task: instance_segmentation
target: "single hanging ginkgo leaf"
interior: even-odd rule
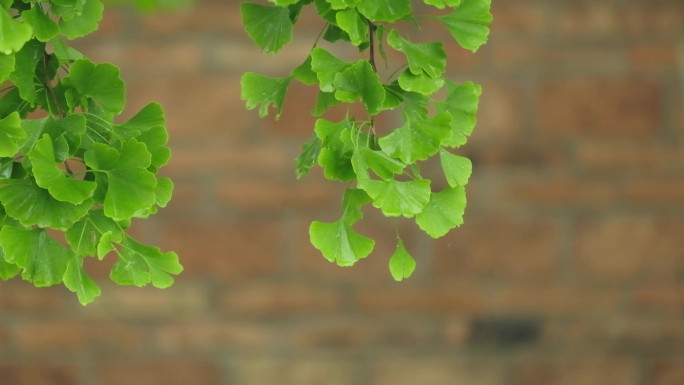
[[[390,217],[394,217],[403,216],[409,219],[422,211],[430,199],[430,187],[431,181],[426,179],[422,179],[403,182],[394,180],[382,181],[369,179],[367,180],[359,180],[358,184],[360,188],[366,191],[373,201],[373,206],[380,209],[385,216]]]
[[[371,201],[364,191],[357,189],[347,189],[344,195],[342,215],[340,219],[331,223],[312,221],[309,231],[311,244],[320,251],[326,259],[341,266],[351,266],[359,260],[368,256],[374,248],[374,241],[360,234],[352,229],[352,225],[364,216],[360,208]]]
[[[467,82],[460,84],[446,80],[447,95],[445,100],[435,103],[438,112],[449,112],[453,118],[451,122],[451,126],[452,134],[443,141],[442,146],[457,148],[466,143],[476,124],[476,115],[478,110],[479,98],[482,92],[481,86],[471,82]]]
[[[440,161],[447,181],[450,187],[464,186],[467,184],[472,172],[472,162],[468,158],[452,154],[444,149],[440,149]]]
[[[438,78],[446,71],[446,60],[447,56],[441,43],[413,43],[401,37],[395,30],[391,30],[387,37],[388,44],[393,48],[404,53],[408,62],[410,72],[415,75],[421,75],[423,72],[432,78]]]
[[[246,72],[241,79],[241,97],[246,103],[247,110],[250,110],[259,107],[259,117],[266,117],[269,113],[269,108],[272,104],[276,111],[275,120],[279,119],[281,113],[286,92],[292,79],[291,77],[281,78],[273,78],[250,72]]]
[[[397,247],[389,261],[389,267],[392,277],[397,281],[401,281],[411,276],[415,269],[416,263],[413,257],[407,251],[401,238],[397,237]]]
[[[416,222],[423,231],[434,238],[440,238],[452,229],[463,224],[463,217],[467,201],[464,187],[458,186],[456,187],[448,187],[442,191],[436,193],[432,193],[430,200],[421,213],[416,216]]]
[[[277,52],[290,42],[292,38],[293,24],[287,7],[271,6],[266,6],[250,3],[242,3],[240,8],[244,26],[247,33],[254,42],[263,50],[268,54],[273,54]]]
[[[75,255],[68,262],[63,278],[63,284],[71,291],[76,293],[80,303],[84,306],[94,301],[101,293],[100,287],[89,277],[83,269],[83,257]]]
[[[58,23],[61,34],[71,40],[85,36],[97,30],[98,26],[103,14],[104,6],[101,0],[81,0],[82,9],[71,17],[61,17]]]
[[[68,264],[73,255],[71,251],[54,240],[42,229],[20,229],[5,224],[0,231],[0,243],[5,255],[5,260],[18,266],[22,269],[22,278],[32,283],[37,287],[47,287],[62,282]]]
[[[4,7],[0,6],[0,54],[9,55],[20,50],[32,37],[32,28],[26,23],[14,20]]]
[[[119,259],[110,272],[110,277],[116,284],[127,285],[144,286],[151,283],[154,287],[161,288],[166,288],[172,285],[174,281],[172,275],[179,275],[183,270],[183,266],[179,263],[177,254],[173,252],[162,253],[159,248],[144,245],[136,241],[129,237],[125,237],[121,242],[121,248],[119,252]]]
[[[462,0],[458,8],[448,15],[437,17],[440,21],[463,48],[476,52],[480,47],[486,43],[490,32],[488,25],[492,22],[493,18],[490,12],[491,0]]]

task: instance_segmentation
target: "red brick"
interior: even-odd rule
[[[223,383],[221,378],[219,366],[211,362],[198,362],[190,360],[179,360],[175,361],[169,360],[158,360],[154,361],[110,361],[96,364],[95,373],[98,385],[118,385],[123,383],[133,385],[184,385],[188,384],[199,385],[219,385]]]
[[[0,290],[0,309],[9,312],[14,312],[24,314],[31,314],[42,313],[57,314],[66,309],[67,297],[71,300],[71,296],[67,294],[63,287],[57,286],[50,288],[37,288],[28,282],[22,281],[17,277],[13,281],[0,283],[2,287]]]
[[[657,84],[647,80],[631,79],[577,78],[555,81],[550,81],[543,85],[538,93],[537,113],[541,130],[548,134],[562,133],[569,134],[578,133],[592,135],[612,135],[623,136],[627,134],[638,134],[643,135],[652,134],[660,129],[661,119],[661,90]]]
[[[600,220],[582,221],[577,228],[577,269],[588,276],[599,278],[603,280],[649,278],[660,279],[677,276],[684,270],[684,261],[681,257],[681,244],[679,239],[684,223],[677,219],[660,219],[653,217],[613,217]]]
[[[71,365],[53,365],[45,363],[33,363],[35,364],[23,363],[14,364],[10,363],[0,363],[0,377],[4,384],[19,385],[73,385],[79,383],[79,377],[77,369]]]
[[[279,269],[278,257],[282,242],[279,236],[279,229],[276,223],[268,221],[250,220],[225,222],[216,220],[202,221],[195,219],[181,222],[175,221],[168,221],[162,224],[159,230],[160,245],[164,249],[173,250],[177,252],[185,270],[183,274],[190,275],[200,274],[204,276],[241,277],[272,274]]]
[[[674,313],[681,313],[684,309],[684,285],[673,282],[653,282],[641,284],[632,289],[630,295],[631,304],[639,311],[648,311]]]
[[[103,294],[93,303],[82,309],[83,316],[91,316],[104,317],[110,319],[166,319],[171,317],[175,319],[192,317],[205,312],[208,306],[208,294],[206,288],[196,281],[187,282],[186,277],[182,275],[177,278],[178,282],[169,288],[161,290],[150,286],[144,288],[109,285],[103,287]]]
[[[474,218],[465,222],[462,227],[440,239],[435,241],[435,252],[434,267],[435,275],[447,279],[459,278],[482,279],[494,277],[536,279],[548,279],[559,272],[557,249],[559,230],[554,222],[512,220],[507,218],[496,218],[482,219]]]
[[[594,208],[606,208],[614,206],[620,194],[620,186],[607,181],[576,177],[569,175],[542,175],[535,173],[518,174],[501,189],[501,198],[513,204],[523,204],[528,206]]]
[[[332,288],[294,283],[278,283],[274,282],[266,284],[249,284],[229,287],[219,296],[218,304],[232,314],[243,316],[267,316],[281,318],[304,314],[320,314],[338,311],[342,303],[339,290]]]
[[[136,327],[106,321],[90,320],[81,318],[77,320],[58,320],[52,319],[45,321],[23,321],[15,325],[14,332],[14,339],[19,351],[28,355],[57,355],[64,357],[72,354],[97,351],[102,352],[124,352],[128,353],[141,351],[145,347],[144,334],[142,330]]]
[[[229,179],[219,187],[219,200],[223,205],[240,209],[247,209],[261,211],[319,210],[334,205],[339,199],[339,187],[330,182],[308,178],[306,180],[296,181],[293,173],[288,175],[292,180],[274,179],[264,177],[244,179]]]
[[[584,170],[597,171],[613,175],[622,174],[651,175],[655,172],[661,171],[668,172],[675,172],[684,166],[684,147],[671,143],[659,143],[654,140],[635,140],[627,138],[613,138],[609,139],[583,140],[578,144],[576,152],[579,164]]]
[[[637,70],[654,71],[661,71],[674,70],[677,64],[678,54],[677,48],[674,43],[650,43],[646,43],[635,45],[629,50],[629,60],[632,67]]]
[[[477,285],[460,283],[447,283],[436,285],[425,286],[413,281],[392,284],[387,288],[363,288],[357,293],[356,300],[361,310],[370,313],[399,312],[408,312],[420,314],[479,314],[485,307],[487,294],[484,288]]]
[[[635,178],[626,183],[625,190],[625,198],[635,206],[641,204],[649,204],[670,207],[674,205],[680,205],[684,203],[684,181],[680,176],[670,177],[652,177],[636,179]]]
[[[578,3],[572,2],[570,7],[564,7],[558,12],[563,17],[559,17],[556,23],[552,23],[554,26],[560,39],[565,39],[583,37],[591,37],[595,39],[604,39],[618,36],[622,31],[622,24],[619,13],[615,11],[614,5],[609,3],[584,2]]]
[[[682,31],[684,18],[682,11],[681,3],[675,2],[658,5],[650,2],[643,2],[638,6],[630,6],[620,13],[621,23],[627,35],[631,37],[642,37],[646,35],[653,37],[663,37],[672,38]]]
[[[531,6],[528,4],[513,2],[507,3],[493,3],[492,6],[493,21],[490,27],[491,33],[491,40],[494,41],[500,38],[510,38],[511,36],[518,38],[522,36],[529,37],[543,37],[551,19],[547,4],[538,4]]]
[[[504,369],[501,361],[489,360],[485,359],[481,360],[456,358],[426,355],[416,359],[401,358],[380,360],[373,367],[374,384],[383,385],[405,385],[414,384],[437,385],[466,384],[491,385],[501,385],[504,380]]]
[[[183,322],[167,322],[154,328],[152,332],[155,345],[163,353],[178,354],[189,357],[193,355],[200,355],[228,350],[240,352],[259,350],[268,345],[272,344],[282,338],[276,329],[270,324],[263,325],[254,322],[218,321],[204,317],[200,317],[196,319]]]
[[[656,362],[651,369],[651,377],[647,385],[681,385],[684,380],[684,357],[676,357]]]
[[[622,292],[618,288],[604,287],[593,287],[586,285],[564,285],[552,282],[550,283],[518,283],[507,285],[499,285],[490,289],[489,294],[494,304],[492,309],[496,313],[530,315],[565,316],[599,314],[611,314],[619,310],[622,297]]]
[[[141,28],[140,35],[167,38],[172,37],[178,34],[191,35],[202,33],[208,33],[226,36],[244,36],[238,2],[228,2],[213,0],[194,4],[180,9],[170,10],[156,10],[138,20]]]
[[[358,364],[342,359],[338,359],[326,361],[318,359],[296,360],[290,360],[262,358],[242,359],[234,363],[236,383],[247,385],[275,384],[284,385],[316,384],[325,385],[344,385],[354,383],[358,377],[358,373],[361,369]]]
[[[613,384],[636,385],[637,365],[629,360],[599,357],[593,358],[589,357],[580,359],[568,357],[564,357],[557,359],[527,359],[520,362],[515,374],[515,385],[535,385],[539,384],[556,385],[596,385]]]
[[[499,82],[487,82],[482,84],[482,94],[477,115],[478,121],[477,125],[471,137],[471,143],[508,142],[515,139],[521,134],[522,120],[521,112],[523,99],[522,92],[516,85]]]
[[[362,316],[343,314],[310,318],[308,322],[296,323],[291,327],[287,329],[288,345],[301,352],[311,352],[331,351],[337,354],[345,352],[361,353],[367,351],[370,346],[378,346],[392,348],[406,347],[411,349],[433,346],[435,334],[431,320],[422,315],[416,316],[415,312],[408,311],[400,316],[395,315],[391,316],[381,315],[370,318]]]

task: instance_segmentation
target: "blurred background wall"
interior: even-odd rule
[[[274,58],[260,54],[242,31],[237,1],[205,0],[186,10],[139,15],[130,10],[109,8],[99,32],[76,45],[95,60],[119,64],[128,86],[128,116],[153,100],[165,105],[174,155],[164,173],[176,179],[175,199],[153,219],[135,224],[139,239],[178,252],[186,270],[170,290],[103,286],[103,296],[85,309],[62,287],[38,290],[18,280],[0,283],[0,384],[5,385],[338,385],[683,385],[684,381],[684,6],[681,0],[614,0],[590,1],[494,0],[491,42],[474,56],[449,43],[450,78],[480,82],[484,88],[477,127],[470,143],[458,151],[474,160],[465,225],[438,242],[429,240],[412,226],[401,226],[419,263],[415,276],[403,283],[393,282],[386,266],[394,244],[394,229],[369,212],[361,231],[378,239],[377,252],[353,268],[343,269],[326,262],[308,243],[307,225],[314,219],[331,220],[339,214],[341,188],[316,172],[297,183],[292,162],[313,127],[309,112],[316,93],[302,86],[291,89],[281,121],[261,120],[239,100],[239,77],[248,70],[281,77],[303,60],[321,25],[306,13],[290,47]],[[420,40],[450,40],[443,29],[427,28]],[[110,262],[89,267],[100,282],[106,282]]]

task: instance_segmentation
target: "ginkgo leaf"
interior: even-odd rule
[[[13,54],[5,55],[7,54],[0,54],[0,82],[5,82],[9,78],[10,74],[14,72],[15,68],[15,55]]]
[[[44,135],[36,144],[28,156],[32,163],[34,176],[37,184],[42,188],[47,189],[54,198],[58,200],[75,204],[79,204],[92,196],[96,186],[96,182],[76,179],[66,175],[64,171],[57,166],[52,140],[49,135]]]
[[[411,14],[412,9],[411,0],[358,0],[357,8],[366,18],[375,22],[379,21],[394,22]]]
[[[17,154],[18,149],[19,150],[21,141],[26,137],[26,133],[21,126],[21,118],[17,112],[13,112],[4,118],[0,120],[0,157],[11,157]]]
[[[277,52],[290,42],[292,38],[293,24],[288,11],[287,7],[270,6],[266,6],[250,3],[242,3],[240,8],[244,27],[247,33],[254,42],[263,50],[269,54],[273,54]]]
[[[385,91],[376,73],[367,60],[362,60],[355,63],[341,72],[334,76],[333,85],[336,91],[334,96],[339,100],[346,102],[353,102],[359,98],[370,115],[377,115],[383,108],[383,104],[385,97]]]
[[[312,59],[309,55],[306,60],[300,65],[291,71],[291,77],[296,80],[306,85],[312,85],[318,83],[318,79],[316,73],[312,69]]]
[[[247,110],[251,110],[259,106],[259,116],[263,117],[267,116],[271,105],[275,108],[276,113],[275,120],[279,119],[282,110],[284,98],[287,90],[292,79],[291,77],[281,78],[273,78],[250,72],[246,72],[241,79],[241,97],[246,103]]]
[[[73,204],[57,200],[46,190],[39,187],[32,178],[18,180],[18,179],[5,180],[0,188],[0,200],[8,215],[17,220],[23,225],[29,227],[35,225],[42,228],[52,228],[64,230],[69,228],[87,213],[92,205],[92,200],[88,199],[79,204]]]
[[[125,237],[120,243],[121,247],[119,251],[119,259],[110,272],[110,277],[116,284],[127,285],[144,286],[151,283],[154,287],[161,288],[166,288],[172,285],[174,281],[172,275],[180,274],[183,270],[183,266],[179,263],[177,254],[173,252],[168,252],[162,253],[160,248],[144,245],[138,242],[129,237]]]
[[[346,32],[350,38],[352,44],[356,46],[366,43],[369,39],[369,31],[368,22],[354,9],[348,9],[337,12],[336,17],[337,24],[339,28]]]
[[[134,217],[140,211],[146,210],[155,204],[155,192],[157,181],[154,174],[147,170],[151,162],[151,156],[143,143],[131,139],[124,144],[120,152],[104,144],[96,143],[91,150],[85,151],[84,158],[86,165],[95,171],[105,173],[107,177],[107,188],[104,200],[104,214],[116,220]]]
[[[326,92],[333,92],[335,89],[333,82],[337,74],[343,71],[353,64],[339,59],[324,49],[318,47],[313,49],[310,55],[311,59],[312,59],[311,64],[312,71],[316,73],[319,82],[320,90]]]
[[[452,135],[443,141],[443,145],[449,147],[458,147],[466,143],[468,137],[471,134],[476,123],[476,116],[478,109],[479,100],[482,90],[481,86],[470,82],[459,84],[446,80],[447,96],[445,100],[436,103],[437,111],[450,113],[453,118],[451,122]]]
[[[434,238],[439,238],[446,234],[447,232],[463,223],[463,217],[467,201],[464,187],[458,186],[456,187],[449,187],[442,191],[431,195],[429,202],[422,212],[416,216],[416,222],[423,231]]]
[[[142,133],[156,127],[165,127],[165,117],[162,107],[157,103],[150,103],[143,108],[139,112],[126,122],[112,126],[112,130],[121,138],[126,139],[137,137]]]
[[[22,17],[26,23],[32,27],[34,34],[39,41],[44,42],[48,41],[59,34],[60,30],[57,24],[43,11],[42,7],[37,6],[22,12]]]
[[[155,201],[156,205],[162,208],[166,207],[170,201],[172,197],[174,186],[173,181],[167,177],[162,178],[157,178],[157,185],[155,189]]]
[[[379,208],[386,217],[395,217],[402,216],[410,218],[422,211],[430,199],[430,180],[424,179],[414,180],[405,182],[396,180],[382,181],[369,179],[367,180],[359,180],[358,187],[366,191],[373,201],[373,206]]]
[[[103,209],[96,209],[91,211],[84,217],[77,222],[65,232],[67,241],[76,255],[83,256],[93,256],[97,255],[97,248],[101,238],[106,233],[110,233],[110,237],[119,242],[122,237],[122,231],[118,224],[112,219],[104,215]]]
[[[300,155],[295,159],[296,167],[296,178],[300,179],[309,172],[309,171],[315,164],[320,152],[322,144],[321,140],[314,133],[309,140],[303,144]]]
[[[66,96],[69,107],[73,109],[77,106],[88,106],[87,100],[91,99],[97,103],[107,112],[114,114],[119,114],[123,109],[125,100],[124,97],[125,88],[123,82],[119,76],[119,68],[107,63],[101,64],[95,64],[86,59],[82,59],[73,63],[69,69],[69,76],[62,79],[62,83],[67,87]]]
[[[71,40],[87,35],[97,30],[99,23],[102,18],[104,7],[102,1],[98,0],[81,0],[82,9],[69,18],[61,17],[58,23],[61,34]]]
[[[414,271],[416,266],[416,262],[406,249],[402,240],[398,237],[397,242],[397,247],[389,261],[389,267],[392,277],[397,281],[402,281],[402,280],[410,277]]]
[[[448,15],[438,17],[438,19],[449,31],[456,40],[463,48],[476,52],[480,47],[486,43],[490,32],[488,25],[492,22],[493,18],[490,12],[491,0],[462,0],[458,8]]]
[[[413,163],[417,160],[424,160],[435,154],[439,149],[440,145],[451,133],[451,115],[448,113],[441,113],[428,119],[417,119],[411,120],[388,135],[379,139],[379,144],[383,151],[393,157],[400,159],[407,164]]]
[[[36,100],[36,68],[42,57],[44,52],[44,44],[35,40],[31,40],[25,44],[14,56],[15,58],[14,71],[10,76],[10,80],[17,88],[22,99],[33,105]]]
[[[4,253],[0,247],[0,279],[4,280],[8,280],[13,278],[21,272],[21,268],[15,264],[7,262],[4,258]]]
[[[382,151],[372,150],[366,147],[358,149],[353,156],[359,158],[360,163],[356,163],[365,169],[370,169],[377,175],[384,180],[393,179],[394,175],[402,173],[402,172],[406,165],[400,161],[391,157]],[[360,171],[356,170],[357,175],[359,175]]]
[[[418,93],[425,95],[429,95],[433,94],[442,88],[444,82],[444,78],[432,78],[424,73],[420,73],[419,76],[408,71],[403,72],[397,80],[401,88],[407,91]]]
[[[44,229],[21,229],[5,224],[0,231],[0,245],[4,252],[4,257],[7,262],[15,264],[22,269],[22,278],[32,283],[37,287],[46,287],[62,282],[68,264],[73,255],[71,251],[52,239]]]
[[[450,187],[464,186],[467,184],[472,172],[472,162],[468,158],[452,154],[444,149],[440,149],[440,161],[447,181]]]
[[[461,4],[461,0],[424,0],[425,4],[431,5],[434,6],[439,9],[442,9],[446,7],[457,7]]]
[[[101,292],[100,288],[86,273],[83,269],[83,257],[79,256],[73,256],[68,263],[63,278],[64,286],[77,294],[79,301],[84,306],[94,301],[96,297],[100,296]]]
[[[351,122],[346,119],[336,123],[331,122],[324,119],[318,119],[315,124],[315,133],[321,141],[321,147],[318,157],[318,164],[323,168],[324,176],[328,179],[347,181],[354,179],[355,175],[351,162],[351,157],[353,154],[353,148],[343,142],[342,137],[343,132],[351,130]]]
[[[9,14],[5,8],[0,6],[0,53],[7,55],[20,50],[32,37],[32,28],[26,23],[15,20]]]
[[[354,7],[361,0],[326,0],[326,2],[330,4],[330,7],[334,10],[341,10]]]
[[[415,75],[427,74],[430,78],[438,78],[445,72],[446,66],[446,52],[444,51],[442,43],[413,43],[403,38],[394,30],[391,30],[387,37],[388,44],[395,49],[404,53],[407,59],[410,72]]]
[[[171,150],[167,145],[169,137],[166,128],[163,126],[155,126],[145,131],[141,134],[135,137],[136,140],[145,144],[147,150],[151,156],[151,164],[153,167],[160,168],[167,164],[171,155]]]
[[[351,266],[359,260],[366,257],[372,252],[375,242],[371,239],[360,234],[351,228],[351,226],[340,220],[331,223],[327,223],[316,221],[312,221],[309,231],[311,244],[320,251],[326,259],[340,266]]]
[[[311,224],[309,231],[311,243],[320,251],[326,259],[341,266],[351,266],[357,261],[367,256],[373,251],[374,241],[360,234],[352,229],[352,225],[363,217],[362,207],[370,202],[370,198],[363,190],[355,189],[348,189],[344,193],[342,215],[340,219],[331,223],[315,221]]]

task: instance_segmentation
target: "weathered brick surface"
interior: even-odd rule
[[[469,144],[456,151],[471,158],[474,166],[464,226],[436,242],[420,232],[411,220],[399,219],[388,225],[373,209],[355,228],[377,240],[375,253],[352,268],[340,268],[322,258],[307,240],[310,221],[337,219],[344,185],[324,180],[318,169],[299,182],[294,180],[294,160],[316,121],[309,115],[317,90],[297,85],[290,89],[280,121],[261,119],[240,100],[239,77],[248,70],[281,77],[303,61],[322,25],[305,9],[291,45],[273,58],[260,53],[240,27],[239,1],[204,0],[187,9],[138,15],[131,10],[109,7],[99,33],[75,43],[87,56],[119,65],[127,85],[128,105],[123,120],[154,100],[165,106],[173,157],[163,173],[175,179],[175,197],[167,208],[148,220],[134,222],[133,233],[142,241],[177,251],[186,270],[170,289],[119,287],[106,281],[115,256],[86,262],[86,268],[102,284],[103,296],[86,309],[63,287],[36,289],[18,279],[0,284],[0,385],[85,385],[144,384],[249,385],[253,384],[438,385],[684,385],[684,110],[683,106],[684,4],[680,0],[592,1],[496,0],[490,43],[474,55],[446,39],[450,77],[459,81],[469,79],[484,85],[477,126]],[[396,225],[419,265],[409,282],[395,283],[388,272],[388,260],[395,248]],[[401,26],[416,42],[449,36],[438,23],[428,20],[423,31]],[[385,133],[400,122],[396,112],[378,117],[378,130]],[[427,163],[423,172],[440,177],[439,165]],[[345,108],[334,108],[327,119],[343,119]],[[341,49],[338,54],[359,57],[355,50]],[[392,61],[402,56],[389,50]]]

